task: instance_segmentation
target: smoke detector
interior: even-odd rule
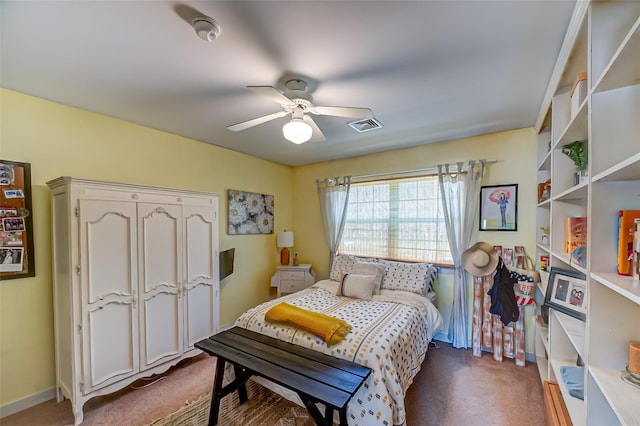
[[[199,37],[204,40],[210,42],[214,40],[219,37],[221,32],[221,27],[213,18],[203,16],[194,18],[192,22],[192,26]]]

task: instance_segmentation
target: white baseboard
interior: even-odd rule
[[[3,418],[15,413],[22,411],[35,406],[42,403],[50,400],[56,398],[55,388],[42,392],[12,403],[10,403],[0,407],[0,418]]]

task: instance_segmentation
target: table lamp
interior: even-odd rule
[[[294,237],[293,232],[289,232],[285,230],[284,232],[279,232],[277,235],[277,246],[282,248],[280,255],[280,259],[281,265],[289,265],[290,259],[290,252],[288,248],[294,246]]]

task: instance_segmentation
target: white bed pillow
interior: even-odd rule
[[[343,274],[351,272],[356,262],[356,258],[354,256],[344,255],[337,255],[333,262],[330,274],[330,279],[336,281],[341,281],[342,276]]]
[[[380,260],[378,263],[386,265],[381,288],[391,290],[399,290],[411,292],[424,295],[430,290],[434,280],[437,269],[431,263],[417,263],[397,262],[385,260]]]
[[[350,273],[362,275],[374,275],[375,279],[373,293],[375,295],[380,294],[380,291],[384,274],[387,265],[377,263],[367,262],[361,262],[357,261],[354,265]]]
[[[376,275],[364,275],[345,273],[337,290],[337,295],[367,300],[371,300],[376,279]]]

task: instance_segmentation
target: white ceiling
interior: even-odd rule
[[[174,1],[145,0],[21,1],[3,0],[0,4],[1,26],[1,87],[92,111],[288,165],[299,165],[526,127],[534,125],[576,0],[428,1]],[[280,130],[287,118],[280,118],[241,132],[230,132],[225,126],[281,110],[279,105],[246,89],[250,85],[278,86],[288,75],[308,78],[316,105],[369,107],[384,128],[360,134],[347,125],[349,118],[314,116],[327,141],[295,145],[285,140]],[[197,37],[189,22],[195,13],[212,17],[223,27],[219,39],[209,43]]]

